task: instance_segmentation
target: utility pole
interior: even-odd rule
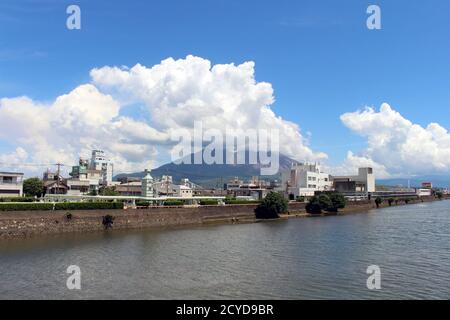
[[[62,164],[60,163],[56,163],[57,169],[57,185],[56,192],[59,193],[59,188],[60,172],[60,168]]]

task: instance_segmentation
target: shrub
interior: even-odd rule
[[[308,203],[305,208],[307,212],[307,213],[314,214],[321,214],[323,210],[324,211],[329,211],[333,206],[332,200],[330,199],[329,195],[328,195],[324,193],[317,196],[312,197]]]
[[[392,205],[395,200],[395,199],[391,197],[392,198],[388,198],[387,202],[388,200],[388,205],[391,206],[392,206]]]
[[[15,197],[11,198],[0,198],[0,202],[35,202],[36,199],[33,197]]]
[[[25,211],[46,210],[52,210],[53,208],[53,204],[51,203],[0,203],[0,211]]]
[[[113,209],[123,209],[123,203],[121,202],[63,202],[59,203],[55,203],[55,210],[92,210]]]
[[[443,192],[441,191],[437,191],[436,193],[436,197],[440,200],[442,200],[443,196]]]
[[[210,199],[205,199],[207,200],[202,200],[200,201],[200,205],[218,205],[218,200]]]
[[[383,199],[381,197],[377,197],[375,200],[376,207],[379,208],[380,204],[383,203]]]
[[[114,224],[115,217],[114,217],[110,215],[107,215],[103,217],[102,222],[103,225],[105,229],[107,229],[112,228],[113,222]]]
[[[256,200],[243,200],[229,199],[225,199],[225,203],[228,204],[260,204],[261,202],[262,201]]]
[[[279,214],[287,212],[288,208],[288,202],[281,194],[274,192],[270,192],[262,201],[255,210],[255,215],[257,219],[274,219],[279,218]]]
[[[180,206],[184,205],[184,201],[180,200],[168,200],[164,201],[163,205],[166,206]]]
[[[332,205],[332,206],[327,209],[326,210],[330,212],[338,212],[339,209],[341,209],[345,208],[346,204],[346,200],[344,196],[342,194],[335,192],[333,193],[331,193],[328,195],[331,201]]]

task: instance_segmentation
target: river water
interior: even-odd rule
[[[213,226],[177,229],[134,231],[116,231],[103,233],[48,236],[32,239],[0,241],[0,299],[259,299],[450,299],[450,201],[437,202],[373,210],[363,214],[303,219],[251,224]],[[81,268],[81,290],[69,290],[66,285],[67,267],[75,264]],[[378,265],[381,271],[381,290],[367,290],[367,267],[371,265]]]

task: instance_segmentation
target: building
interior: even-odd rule
[[[73,166],[72,171],[68,174],[72,177],[65,181],[68,188],[68,194],[79,194],[94,193],[98,192],[103,180],[103,171],[90,168],[88,160],[81,158],[80,157],[78,166]]]
[[[90,162],[89,169],[101,171],[101,182],[100,180],[101,185],[107,186],[111,184],[113,179],[113,164],[106,156],[105,152],[101,150],[93,150],[92,153]]]
[[[265,181],[261,180],[257,177],[253,177],[247,182],[240,180],[236,177],[225,185],[225,189],[228,195],[237,198],[245,198],[251,200],[260,200],[264,199],[269,192],[273,190],[273,188],[271,184]]]
[[[141,182],[141,195],[144,197],[153,197],[155,196],[154,181],[153,177],[150,174],[150,170],[145,170],[145,174]]]
[[[282,180],[280,189],[284,192],[286,197],[293,198],[301,196],[314,196],[316,191],[327,191],[332,189],[333,185],[331,180],[331,176],[327,173],[323,172],[321,166],[315,163],[294,163],[289,170],[282,172]]]
[[[193,196],[193,189],[185,185],[172,185],[172,189],[175,197],[190,198],[194,197]]]
[[[354,176],[332,176],[334,190],[343,193],[372,193],[376,191],[375,178],[373,168],[368,167],[366,168],[358,168],[358,175]]]
[[[432,182],[422,182],[421,185],[422,189],[433,189],[433,185]]]
[[[121,196],[142,196],[142,183],[139,181],[134,181],[132,182],[128,182],[117,185],[116,185],[114,190]]]
[[[0,172],[0,197],[21,197],[23,194],[23,179],[24,173],[8,172]]]

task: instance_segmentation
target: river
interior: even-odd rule
[[[373,210],[366,213],[327,217],[295,219],[264,223],[194,227],[178,229],[127,231],[37,237],[30,239],[0,240],[0,299],[7,299],[392,299],[450,299],[450,201],[435,202]],[[66,285],[67,267],[75,264],[81,269],[81,290],[69,290]],[[370,265],[378,265],[381,271],[381,290],[368,290],[366,284],[369,275],[365,272]]]

